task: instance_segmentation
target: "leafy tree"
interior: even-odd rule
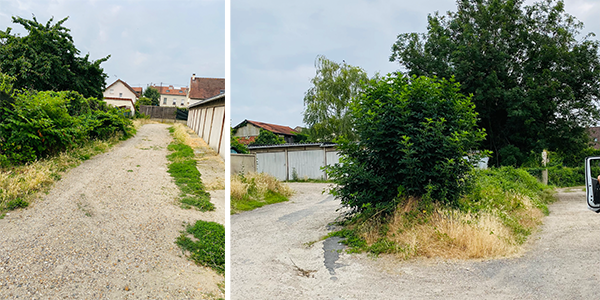
[[[144,97],[139,98],[137,101],[138,104],[139,102],[139,105],[153,105],[152,102],[153,101],[149,98],[144,96]]]
[[[448,77],[454,76],[460,84],[463,94],[473,94],[473,100],[480,117],[478,125],[486,130],[487,136],[484,145],[495,153],[492,162],[498,165],[520,165],[532,150],[537,153],[544,149],[566,153],[577,153],[588,146],[589,139],[585,128],[600,116],[596,106],[600,95],[600,59],[598,53],[599,42],[590,40],[591,33],[579,41],[578,36],[583,24],[564,11],[563,1],[547,0],[523,7],[523,0],[483,0],[479,1],[459,0],[457,11],[441,16],[437,13],[428,16],[428,30],[426,34],[408,33],[400,34],[392,49],[391,61],[397,61],[407,69],[410,75]]]
[[[285,144],[285,140],[281,137],[268,130],[260,129],[260,133],[259,136],[249,145],[270,145]]]
[[[59,91],[70,90],[79,92],[85,97],[95,97],[101,99],[106,82],[107,76],[99,65],[107,60],[110,56],[94,61],[89,61],[89,54],[83,57],[79,57],[80,52],[75,46],[68,29],[62,26],[68,17],[52,25],[52,18],[44,25],[37,22],[35,17],[31,20],[27,20],[20,17],[12,17],[13,23],[22,25],[28,32],[27,36],[12,35],[10,26],[6,31],[0,31],[0,71],[16,78],[14,85],[15,89],[28,89],[40,91]]]
[[[159,91],[155,88],[151,87],[149,87],[143,92],[143,96],[150,99],[151,101],[151,105],[155,106],[159,106],[160,102],[160,95]]]
[[[484,131],[476,128],[477,116],[470,98],[460,93],[460,85],[453,80],[422,77],[407,77],[400,75],[388,76],[384,78],[371,80],[363,95],[353,101],[350,107],[358,143],[345,138],[339,139],[340,163],[327,169],[327,173],[337,184],[330,193],[341,199],[343,205],[349,207],[352,212],[391,212],[404,196],[428,196],[431,200],[455,205],[468,185],[468,174],[473,167],[466,158],[470,153],[472,158],[478,158],[474,153],[478,144],[485,136]],[[479,155],[488,155],[485,151]]]
[[[249,152],[247,146],[243,144],[239,141],[239,137],[235,136],[235,131],[237,131],[233,128],[230,128],[231,133],[230,136],[230,147],[234,148],[235,149],[240,153],[244,154],[248,154]]]
[[[308,126],[306,134],[314,141],[320,142],[327,141],[331,141],[335,138],[343,135],[348,137],[352,140],[355,139],[355,134],[352,130],[352,126],[348,113],[348,105],[353,97],[358,96],[362,89],[361,82],[367,81],[368,77],[366,73],[363,69],[349,65],[344,62],[340,64],[327,59],[325,56],[318,56],[315,63],[316,71],[316,75],[310,82],[314,85],[305,93],[304,102],[305,107],[303,120]]]

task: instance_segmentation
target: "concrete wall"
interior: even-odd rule
[[[219,105],[217,106],[196,106],[189,109],[188,122],[188,126],[193,130],[214,150],[225,160],[225,153],[229,153],[229,149],[225,149],[227,144],[224,132],[225,130],[225,105]]]
[[[235,175],[241,173],[253,172],[257,172],[256,165],[256,154],[238,154],[230,153],[230,164],[231,168],[230,171],[231,175]]]

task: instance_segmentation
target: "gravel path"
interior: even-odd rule
[[[330,229],[327,224],[339,216],[339,202],[320,192],[326,185],[310,183],[291,183],[291,187],[299,192],[290,202],[275,204],[231,217],[231,271],[231,299],[598,299],[600,280],[600,216],[588,210],[585,205],[585,193],[579,188],[559,190],[559,201],[550,206],[551,214],[545,218],[541,231],[531,237],[524,253],[521,257],[482,261],[413,260],[405,263],[387,255],[374,259],[364,254],[352,254],[340,253],[339,258],[324,254],[336,249],[329,241],[319,241]]]
[[[167,171],[166,148],[171,139],[165,124],[149,124],[140,128],[136,136],[115,146],[110,152],[96,156],[65,174],[52,190],[27,209],[13,212],[0,221],[0,299],[200,299],[211,293],[215,295],[221,294],[216,284],[223,282],[223,277],[210,269],[198,266],[187,260],[174,243],[185,222],[192,223],[199,219],[223,222],[224,216],[180,209],[175,200],[178,190]],[[221,197],[216,199],[218,207],[225,207]]]

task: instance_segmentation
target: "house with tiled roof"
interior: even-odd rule
[[[188,87],[175,88],[172,84],[168,86],[151,86],[159,91],[160,97],[159,106],[168,107],[188,107],[189,103],[187,100]]]
[[[267,130],[283,138],[286,143],[293,143],[296,131],[288,126],[271,124],[262,122],[247,120],[245,120],[233,128],[235,129],[235,136],[239,137],[240,142],[247,145],[253,142],[260,133],[260,129]]]
[[[196,77],[194,73],[192,75],[187,96],[188,105],[194,104],[216,96],[225,93],[225,78],[208,78]]]
[[[130,110],[133,115],[135,112],[135,103],[139,97],[135,90],[125,82],[121,79],[117,79],[116,81],[107,87],[103,93],[104,100],[108,105],[120,108],[125,108]]]

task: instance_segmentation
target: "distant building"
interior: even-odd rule
[[[239,137],[240,142],[247,145],[253,142],[260,133],[260,129],[267,130],[283,138],[286,143],[293,143],[296,131],[288,126],[278,125],[261,122],[245,120],[233,128],[237,129],[236,130],[235,136]]]
[[[119,79],[113,83],[106,88],[103,94],[105,102],[109,105],[120,108],[125,108],[130,110],[133,115],[135,112],[135,103],[139,97],[135,90],[125,82]]]
[[[190,82],[189,89],[187,95],[187,100],[188,106],[214,97],[225,93],[225,79],[221,78],[205,78],[197,77],[193,73]]]
[[[151,86],[159,91],[160,97],[159,102],[159,106],[166,107],[188,107],[187,95],[188,89],[187,87],[176,88],[171,85],[167,86]]]

